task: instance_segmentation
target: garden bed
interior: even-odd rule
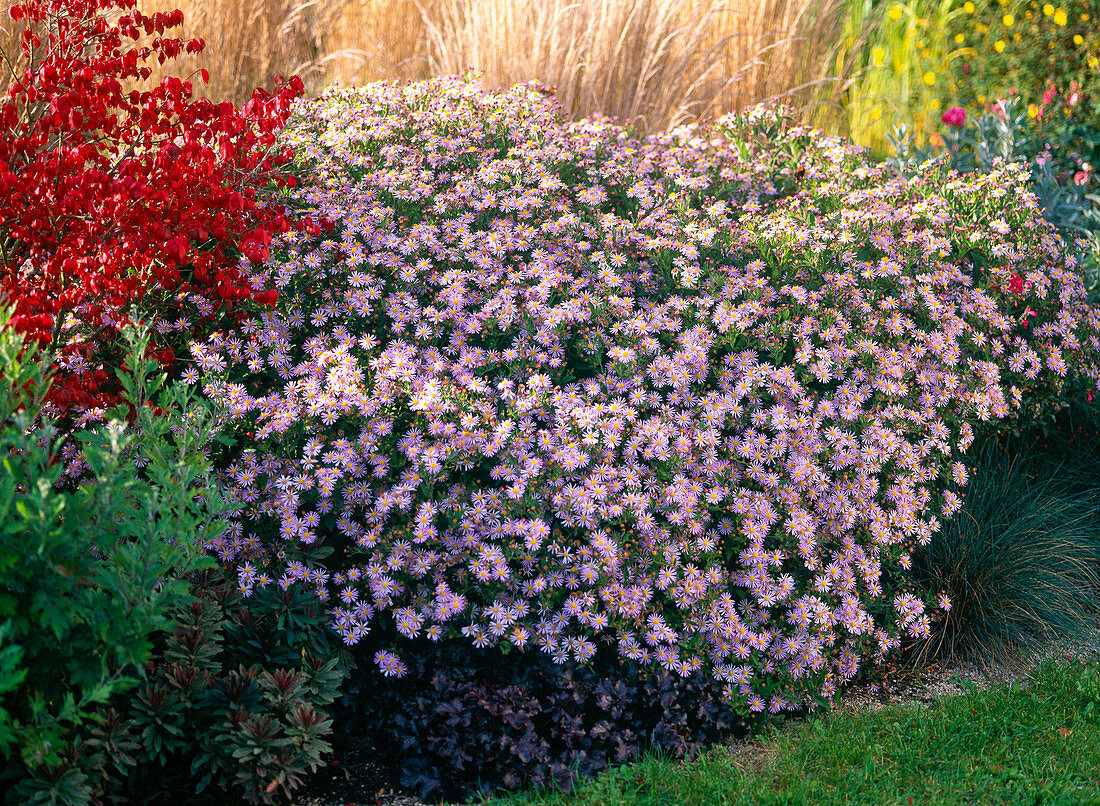
[[[90,68],[64,47],[11,92],[3,117],[20,133],[2,161],[5,305],[0,310],[0,572],[0,737],[15,798],[76,803],[117,796],[156,805],[187,797],[272,803],[299,795],[306,780],[343,796],[459,801],[500,789],[577,789],[577,799],[624,785],[654,752],[677,759],[674,776],[721,760],[724,746],[775,725],[864,738],[873,725],[833,722],[832,707],[851,686],[892,682],[899,656],[921,668],[975,657],[994,664],[1095,626],[1100,609],[1100,541],[1094,437],[1100,370],[1100,314],[1082,282],[1083,175],[1011,159],[1027,113],[1001,102],[969,126],[961,108],[947,110],[946,158],[901,149],[887,162],[799,123],[787,109],[767,105],[641,138],[608,118],[571,122],[541,84],[491,92],[467,77],[326,92],[302,101],[297,78],[256,94],[243,110],[190,101],[191,87],[172,78],[145,94],[124,95],[106,74],[145,75],[108,40]],[[75,21],[91,4],[71,0],[12,14],[87,38],[175,27],[180,13]],[[1061,673],[1042,694],[1050,708],[1086,704],[1063,728],[1092,746],[1093,672],[1075,689]],[[775,798],[835,791],[834,770],[802,782],[785,766],[769,778]],[[1030,693],[1001,688],[967,707],[1013,716]],[[1068,798],[1081,788],[1033,753],[1028,774]],[[904,723],[932,737],[963,720],[909,710]],[[116,147],[53,148],[101,128]],[[1043,443],[1041,462],[1021,461],[1012,434]],[[202,43],[159,40],[153,51],[201,50]],[[833,743],[835,765],[872,764]]]

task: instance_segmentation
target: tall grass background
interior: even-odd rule
[[[869,11],[871,0],[139,0],[138,8],[147,13],[180,7],[186,17],[180,36],[205,38],[208,47],[201,53],[153,66],[155,82],[164,75],[188,76],[206,67],[211,83],[195,90],[208,98],[244,103],[255,86],[270,87],[275,75],[301,75],[311,96],[333,84],[345,86],[379,80],[414,80],[469,71],[480,74],[486,87],[501,88],[532,79],[555,87],[566,113],[577,120],[594,114],[613,116],[641,131],[665,128],[705,115],[714,116],[765,100],[782,100],[801,112],[804,118],[839,134],[848,134],[846,102],[866,71],[866,54],[880,14]],[[9,58],[17,54],[18,25],[0,15],[0,46]],[[0,92],[11,82],[6,70],[0,77]],[[0,7],[11,7],[13,0],[0,0]]]

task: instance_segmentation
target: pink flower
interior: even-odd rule
[[[954,106],[945,111],[941,116],[941,121],[950,126],[955,127],[962,127],[965,123],[967,113],[962,107]]]
[[[1056,88],[1052,83],[1048,88],[1043,95],[1043,106],[1049,105],[1052,101],[1056,94]]]
[[[1085,171],[1082,170],[1075,173],[1073,178],[1075,185],[1083,185],[1087,183],[1089,179],[1089,174]]]

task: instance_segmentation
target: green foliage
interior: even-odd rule
[[[18,689],[25,679],[28,670],[21,666],[23,647],[8,643],[12,628],[12,624],[10,620],[0,624],[0,698]],[[0,746],[6,750],[16,742],[16,728],[8,711],[0,706]]]
[[[1100,670],[1095,666],[1089,666],[1082,670],[1076,684],[1077,690],[1085,704],[1084,714],[1090,716],[1100,710]]]
[[[1001,432],[997,437],[1006,450],[1028,457],[1029,472],[1057,477],[1060,486],[1074,494],[1100,491],[1100,399],[1092,400],[1073,398],[1055,413],[1048,422],[1041,422],[1035,427],[1014,432]]]
[[[901,173],[912,177],[927,160],[943,158],[950,169],[963,173],[992,173],[1000,163],[1024,163],[1030,172],[1030,190],[1035,194],[1043,217],[1052,223],[1069,242],[1085,239],[1078,258],[1088,291],[1095,296],[1100,290],[1100,195],[1088,191],[1096,182],[1094,174],[1081,170],[1081,159],[1070,142],[1054,137],[1049,129],[1031,120],[1018,96],[1001,99],[990,109],[975,117],[968,114],[962,126],[946,126],[938,146],[917,147],[907,124],[898,124],[888,138],[895,153],[889,161]]]
[[[1028,659],[1050,638],[1076,635],[1093,626],[1100,611],[1100,523],[1096,518],[1096,489],[1083,489],[1049,469],[1030,467],[991,438],[978,449],[963,509],[922,549],[913,553],[909,577],[925,590],[946,590],[953,606],[932,634],[911,647],[918,664],[934,659],[986,662]]]
[[[200,449],[210,440],[214,409],[207,404],[192,404],[184,386],[166,387],[164,376],[151,374],[157,364],[144,359],[147,341],[143,333],[133,336],[126,371],[118,373],[129,405],[111,412],[109,424],[79,435],[93,480],[65,490],[58,455],[62,441],[49,420],[39,415],[49,384],[49,358],[7,326],[11,310],[0,311],[0,625],[0,742],[4,760],[3,778],[22,781],[10,790],[16,802],[85,802],[92,792],[87,778],[73,761],[78,731],[98,721],[97,708],[138,683],[157,634],[173,627],[170,611],[191,599],[184,575],[213,563],[202,554],[203,543],[218,536],[224,504],[210,484],[210,468]]]
[[[192,576],[194,600],[173,612],[177,627],[155,654],[145,682],[127,698],[113,700],[100,726],[86,738],[86,771],[97,778],[99,790],[127,794],[135,803],[173,803],[205,794],[222,803],[228,798],[251,803],[271,803],[297,789],[331,749],[326,737],[331,731],[331,720],[324,708],[334,700],[346,672],[344,655],[330,642],[321,603],[296,588],[259,591],[247,604],[225,570],[215,569]]]
[[[191,402],[185,386],[164,387],[164,377],[149,377],[154,364],[141,359],[146,343],[137,339],[120,380],[132,410],[119,410],[108,426],[76,435],[93,478],[68,492],[61,487],[60,443],[48,422],[37,419],[49,378],[43,367],[49,362],[0,321],[0,359],[4,380],[0,514],[2,518],[0,622],[0,737],[5,744],[9,802],[79,804],[128,794],[143,804],[177,799],[181,791],[230,793],[249,802],[269,802],[296,789],[329,749],[331,721],[321,708],[334,700],[345,669],[321,603],[299,587],[262,589],[246,603],[233,580],[200,552],[224,528],[217,518],[225,511],[203,452],[215,437],[213,408]]]
[[[896,153],[891,162],[900,172],[911,175],[927,160],[944,156],[950,169],[963,173],[975,171],[985,174],[994,171],[999,163],[1021,162],[1029,165],[1032,180],[1031,189],[1037,196],[1045,217],[1067,236],[1088,235],[1100,226],[1100,220],[1093,223],[1089,217],[1092,205],[1083,185],[1067,182],[1052,154],[1047,150],[1042,131],[1029,123],[1027,113],[1022,109],[1018,98],[1007,98],[1000,101],[996,109],[985,112],[976,118],[969,116],[963,126],[948,126],[942,147],[916,148],[907,127],[903,124],[896,127],[889,139]]]

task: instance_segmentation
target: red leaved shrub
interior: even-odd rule
[[[242,109],[193,98],[191,82],[169,76],[150,89],[124,91],[123,82],[135,83],[150,77],[149,58],[161,62],[205,47],[201,39],[184,40],[163,35],[183,21],[181,10],[145,15],[135,9],[136,0],[29,0],[9,9],[12,19],[23,23],[21,64],[12,65],[16,77],[0,110],[0,295],[16,306],[12,325],[40,343],[54,345],[62,359],[50,399],[61,411],[113,402],[112,370],[121,356],[118,329],[138,312],[175,325],[187,338],[212,326],[218,316],[246,303],[273,304],[276,291],[254,288],[240,269],[241,257],[264,261],[272,236],[293,226],[313,228],[311,221],[293,222],[281,205],[269,203],[274,190],[295,186],[294,178],[283,171],[293,156],[275,138],[290,116],[292,102],[302,89],[300,78],[278,79],[272,93],[258,88]],[[150,350],[167,367],[182,339],[173,342],[166,326]],[[133,46],[142,36],[155,36],[147,46]]]

